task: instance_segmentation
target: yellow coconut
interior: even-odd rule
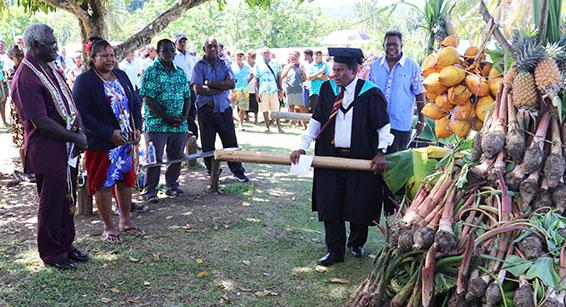
[[[453,104],[454,105],[459,105],[465,103],[471,97],[471,93],[466,86],[460,84],[460,85],[455,86],[448,89],[447,97],[449,102]]]
[[[443,94],[436,97],[435,102],[435,104],[443,110],[443,111],[448,112],[454,108],[454,105],[449,102],[447,96],[447,94]]]
[[[437,65],[446,66],[452,65],[458,62],[459,56],[458,51],[453,47],[446,47],[439,50],[436,56],[437,58]]]
[[[460,83],[464,80],[465,76],[465,71],[462,69],[458,67],[451,65],[452,66],[447,66],[442,69],[440,73],[439,80],[442,85],[449,87],[456,85]]]
[[[425,116],[434,120],[437,120],[441,118],[445,115],[444,111],[434,103],[427,103],[423,108],[421,113]]]
[[[423,84],[426,90],[438,96],[439,95],[444,93],[448,88],[441,84],[439,80],[440,74],[438,73],[433,73],[429,75],[428,75],[423,82]]]
[[[424,93],[427,99],[432,102],[432,101],[436,101],[434,100],[436,99],[438,95],[425,90],[425,92]]]
[[[489,88],[486,80],[483,78],[479,76],[475,75],[468,75],[465,80],[466,80],[466,84],[470,92],[474,95],[480,97],[485,96],[489,94]]]
[[[464,58],[468,59],[472,59],[476,57],[479,54],[480,50],[478,47],[474,46],[471,46],[467,48],[464,53]]]
[[[480,65],[482,76],[487,77],[489,76],[489,71],[490,73],[493,64],[490,62],[486,61],[482,61]]]
[[[489,70],[488,78],[491,79],[503,77],[503,73],[498,69],[494,67],[491,67],[490,72]]]
[[[504,78],[502,77],[498,77],[500,78],[493,78],[488,80],[488,84],[489,90],[492,96],[497,96],[497,92],[499,91],[500,87],[503,82]]]
[[[441,46],[444,47],[452,47],[457,48],[459,43],[459,41],[457,37],[453,35],[449,35],[442,41]]]
[[[443,68],[443,66],[435,65],[437,66],[434,66],[425,70],[422,72],[422,76],[426,78],[427,77],[431,74],[434,73],[440,73]]]
[[[470,121],[466,121],[454,119],[451,119],[450,122],[449,126],[452,131],[457,137],[462,138],[466,137],[469,133],[471,129],[472,126]]]
[[[450,122],[449,118],[447,116],[435,121],[435,134],[437,138],[441,138],[442,139],[450,137],[452,135],[452,131],[450,129]]]
[[[476,117],[473,121],[472,126],[472,130],[476,131],[480,131],[483,127],[483,121],[477,118]]]
[[[463,104],[459,105],[458,105],[451,110],[451,118],[454,119],[465,121],[469,121],[475,116],[474,112],[474,108],[470,101],[469,100]]]
[[[437,63],[436,56],[433,54],[426,56],[423,60],[421,66],[422,71],[425,71],[435,66],[436,66],[436,61]]]
[[[494,104],[494,100],[491,96],[487,95],[478,99],[475,105],[475,113],[478,118],[484,122],[487,115],[487,114],[490,109]]]

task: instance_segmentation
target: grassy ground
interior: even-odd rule
[[[127,238],[124,244],[112,245],[100,241],[101,226],[97,216],[77,217],[77,246],[90,254],[92,260],[74,272],[62,272],[43,266],[37,254],[34,236],[36,201],[34,186],[30,184],[0,188],[0,305],[33,306],[165,305],[169,306],[212,305],[264,306],[339,306],[344,304],[352,291],[372,268],[372,259],[366,256],[360,259],[347,256],[345,262],[334,266],[323,272],[317,271],[315,260],[325,252],[323,228],[310,208],[310,195],[312,176],[299,177],[287,174],[288,167],[280,166],[247,164],[246,169],[253,181],[245,184],[235,183],[224,177],[223,193],[215,194],[206,193],[207,178],[202,168],[183,170],[182,185],[191,194],[183,199],[164,199],[149,212],[135,215],[134,220],[150,234],[145,239]],[[290,130],[284,135],[263,133],[263,128],[248,126],[245,132],[238,132],[241,148],[262,151],[288,153],[298,142],[301,130]],[[375,229],[371,229],[367,250],[373,255],[381,245]],[[344,283],[330,282],[337,277]],[[223,176],[230,172],[224,165]]]

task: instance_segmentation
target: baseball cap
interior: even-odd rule
[[[180,33],[178,34],[177,34],[175,38],[175,42],[177,42],[182,39],[186,39],[188,38],[184,35],[186,34]]]

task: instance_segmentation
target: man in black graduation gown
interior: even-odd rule
[[[315,140],[315,155],[371,160],[371,167],[373,172],[329,169],[315,169],[314,174],[312,198],[313,211],[318,211],[319,220],[324,222],[326,236],[327,254],[318,260],[319,264],[327,266],[337,262],[343,262],[346,244],[355,257],[361,257],[364,253],[363,247],[367,240],[369,226],[379,217],[382,202],[377,173],[384,172],[386,165],[384,157],[385,150],[393,141],[393,137],[390,133],[389,118],[387,112],[386,99],[378,88],[371,82],[357,79],[358,65],[363,62],[362,50],[355,48],[329,48],[329,54],[334,57],[334,79],[322,83],[319,100],[315,108],[306,133],[302,137],[299,149],[291,152],[291,162],[298,163],[300,155],[304,155],[311,142]],[[350,234],[346,243],[345,221],[350,221]]]

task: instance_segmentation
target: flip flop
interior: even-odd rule
[[[123,242],[123,241],[122,237],[118,234],[118,235],[107,233],[103,233],[102,236],[103,240],[109,243],[115,244],[119,244]]]
[[[121,231],[129,235],[136,237],[144,237],[146,234],[143,230],[138,227],[128,227],[126,228],[120,229]]]

